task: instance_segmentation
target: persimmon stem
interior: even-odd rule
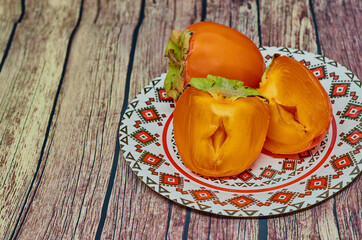
[[[191,38],[192,32],[186,29],[184,32],[173,30],[166,48],[165,56],[169,58],[168,68],[168,72],[165,79],[164,87],[166,91],[168,96],[177,99],[183,91],[184,87],[184,78],[183,74],[184,68],[184,62],[185,62],[189,47],[189,42]]]

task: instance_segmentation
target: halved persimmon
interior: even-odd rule
[[[275,55],[272,62],[264,74],[260,87],[259,92],[269,99],[270,124],[264,148],[272,153],[283,154],[294,154],[302,152],[312,148],[321,142],[326,135],[330,125],[332,116],[332,108],[329,96],[321,84],[312,72],[298,61],[286,56]]]
[[[174,111],[173,116],[174,135],[177,148],[183,162],[189,169],[197,173],[208,176],[220,177],[237,175],[247,169],[252,162],[256,160],[262,149],[267,132],[269,120],[268,107],[262,97],[255,89],[245,88],[242,82],[209,75],[207,78],[193,78],[190,83],[191,86],[186,89],[179,99]]]

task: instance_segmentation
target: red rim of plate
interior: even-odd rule
[[[289,182],[279,185],[272,187],[261,189],[251,189],[247,190],[239,189],[231,189],[212,185],[204,182],[196,178],[191,174],[183,170],[175,161],[171,155],[168,148],[167,135],[168,130],[172,119],[173,119],[173,112],[167,120],[164,127],[162,135],[162,144],[166,155],[172,164],[179,172],[193,181],[204,186],[218,190],[230,192],[241,193],[250,193],[265,192],[270,191],[288,186],[298,182],[305,178],[309,176],[321,167],[325,162],[327,160],[335,145],[337,133],[337,129],[336,122],[333,115],[332,122],[332,138],[331,143],[326,153],[316,166],[309,171],[303,175]]]

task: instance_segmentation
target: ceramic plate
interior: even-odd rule
[[[332,104],[334,116],[328,134],[321,144],[311,150],[286,158],[278,158],[269,156],[262,153],[254,163],[247,170],[236,177],[222,178],[203,177],[192,172],[184,166],[178,154],[173,135],[172,114],[176,104],[170,99],[166,98],[163,83],[166,75],[153,79],[129,105],[122,119],[119,131],[119,138],[124,157],[134,173],[146,184],[161,195],[184,206],[207,212],[221,215],[241,217],[258,216],[267,216],[288,213],[308,207],[326,199],[346,187],[360,172],[362,161],[362,151],[361,147],[362,139],[362,111],[361,82],[353,73],[334,61],[319,55],[299,50],[282,47],[260,47],[268,67],[274,52],[289,56],[299,61],[312,71],[329,94]]]

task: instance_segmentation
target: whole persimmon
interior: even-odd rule
[[[258,87],[265,69],[265,63],[263,57],[258,48],[248,37],[234,29],[217,23],[209,22],[199,22],[189,26],[183,32],[175,30],[172,31],[166,50],[165,54],[169,59],[168,72],[166,77],[164,86],[167,92],[167,95],[175,99],[179,97],[182,92],[184,87],[188,84],[191,78],[206,78],[209,74],[226,78],[243,81],[245,86],[256,88]]]

